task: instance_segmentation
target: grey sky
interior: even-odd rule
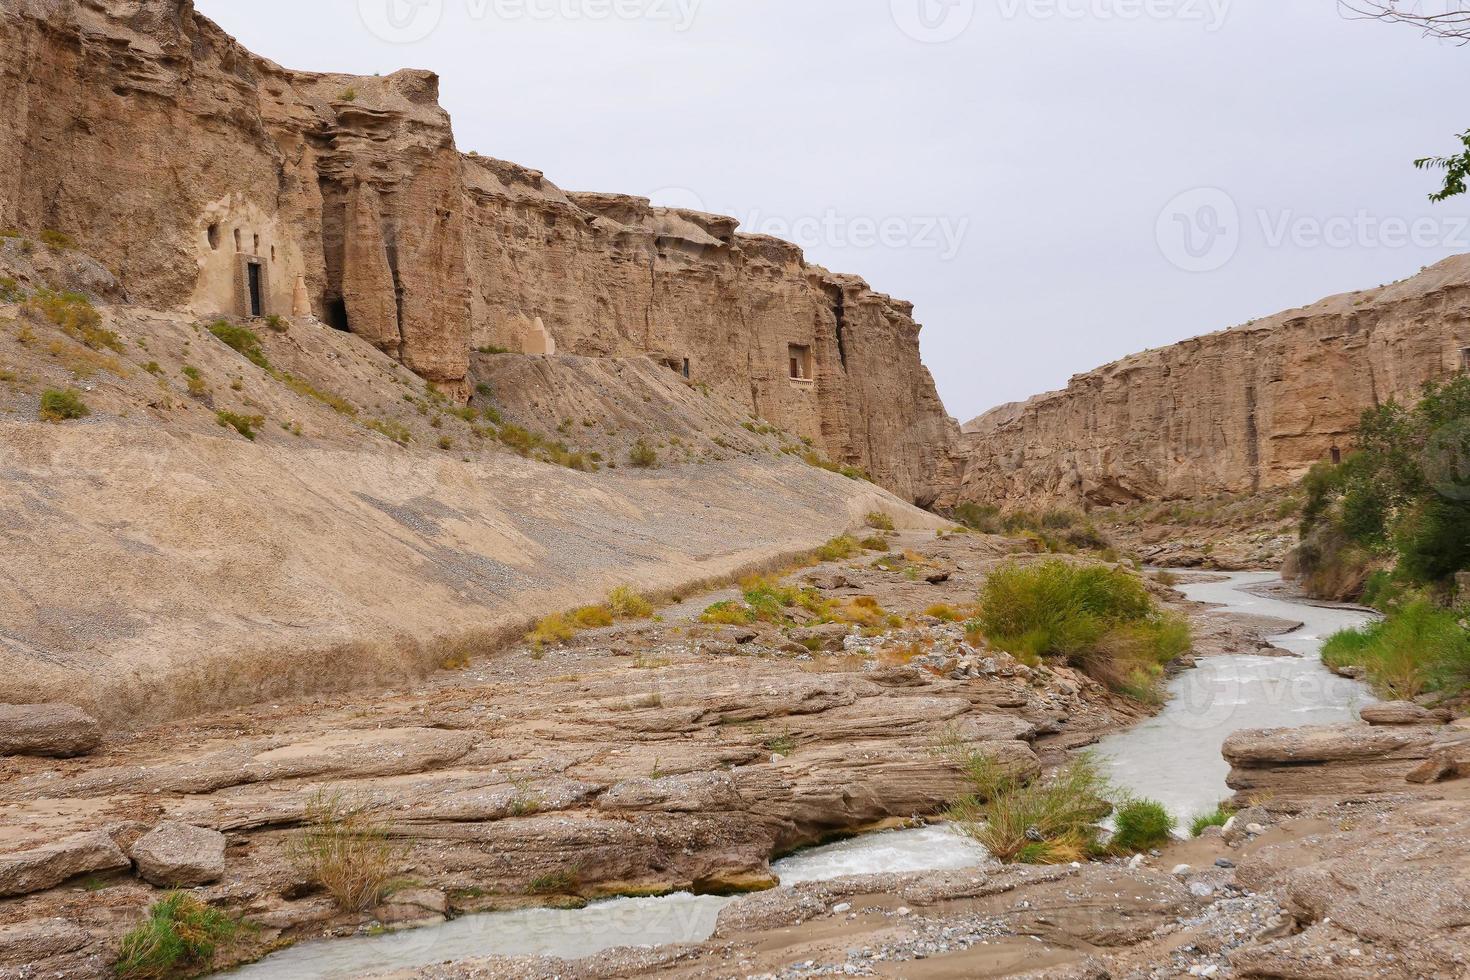
[[[1469,127],[1470,51],[1421,38],[1412,28],[1343,20],[1332,0],[314,0],[196,0],[197,6],[255,51],[293,68],[368,74],[416,66],[438,71],[460,147],[535,167],[567,189],[624,192],[735,215],[753,229],[795,238],[815,263],[865,276],[877,289],[915,302],[926,356],[950,412],[963,421],[994,405],[1064,385],[1069,376],[1118,357],[1348,290],[1386,283],[1470,246],[1470,201],[1429,205],[1434,178],[1409,166],[1415,156],[1453,151],[1455,134]]]

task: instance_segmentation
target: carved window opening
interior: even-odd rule
[[[682,375],[687,381],[691,376],[691,363],[689,358],[686,357],[682,359]]]
[[[793,380],[809,381],[813,379],[812,352],[810,346],[802,345],[789,345],[788,354],[790,377]]]
[[[239,253],[243,251],[242,242],[242,234],[240,228],[235,228],[233,231],[234,243],[236,253]]]
[[[273,244],[270,248],[270,261],[275,263],[276,259],[276,248]]]
[[[1340,448],[1334,446],[1331,450],[1331,460],[1333,465],[1340,465],[1342,462],[1342,452]]]
[[[207,232],[208,242],[211,250],[218,250],[219,246],[219,241],[220,227],[216,222],[208,226]]]
[[[1460,349],[1460,370],[1463,372],[1470,372],[1470,347],[1465,347]]]
[[[253,247],[252,254],[256,255],[260,255],[260,236],[256,233],[253,237]]]

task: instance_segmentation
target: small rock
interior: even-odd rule
[[[1199,898],[1205,898],[1211,896],[1214,892],[1214,887],[1205,882],[1199,881],[1190,883],[1189,888],[1192,895]]]
[[[1141,854],[1136,854],[1127,863],[1128,870],[1136,870],[1142,866],[1145,857]]]
[[[1245,829],[1247,834],[1254,836],[1259,836],[1266,833],[1267,828],[1258,823],[1251,823],[1246,825]]]
[[[1171,871],[1171,875],[1179,877],[1186,876],[1192,871],[1191,866],[1187,864],[1179,864]]]
[[[852,906],[848,903],[841,903],[832,907],[832,914],[842,914],[851,910]]]
[[[896,916],[905,917],[911,915],[911,910],[907,907],[900,907],[895,912]]]
[[[1236,868],[1235,863],[1226,858],[1220,858],[1215,861],[1215,867],[1223,869],[1232,869]]]
[[[130,852],[139,874],[146,881],[160,887],[188,887],[216,882],[224,876],[226,839],[220,832],[171,821],[161,824],[134,844]]]

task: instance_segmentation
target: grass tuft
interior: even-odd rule
[[[949,817],[962,831],[984,845],[994,857],[1005,863],[1060,864],[1084,859],[1100,852],[1098,823],[1112,810],[1105,798],[1110,787],[1091,756],[1081,756],[1049,777],[1026,783],[980,751],[959,759],[974,792],[951,807]]]
[[[264,370],[270,370],[271,366],[261,347],[258,335],[248,328],[230,323],[224,320],[218,320],[208,328],[211,334],[251,362]]]
[[[1221,803],[1212,810],[1195,816],[1190,825],[1190,837],[1198,837],[1208,828],[1213,826],[1224,827],[1236,811],[1225,803]]]
[[[378,905],[389,880],[395,850],[384,827],[372,818],[372,804],[351,800],[342,793],[320,790],[309,803],[306,810],[307,824],[288,845],[288,857],[300,872],[327,891],[342,910],[350,912],[366,911]]]
[[[248,416],[223,410],[216,411],[217,424],[221,427],[233,429],[242,436],[251,441],[256,439],[258,429],[263,425],[265,420],[263,416],[257,415]]]
[[[1155,848],[1169,841],[1177,823],[1162,804],[1148,799],[1129,799],[1119,805],[1115,813],[1116,830],[1108,845],[1111,851],[1122,854],[1135,854]]]
[[[240,923],[228,914],[211,907],[193,895],[174,891],[151,906],[146,921],[125,935],[114,968],[118,977],[128,980],[159,980],[198,972],[211,964],[218,947],[234,938],[240,930]]]

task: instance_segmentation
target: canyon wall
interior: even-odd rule
[[[1249,492],[1290,485],[1315,463],[1349,451],[1361,412],[1390,400],[1412,401],[1425,383],[1470,368],[1470,256],[1457,256],[1391,286],[1339,296],[1242,326],[1138,354],[1073,378],[1066,389],[995,409],[965,425],[960,500],[983,503],[1031,503],[1108,504]]]
[[[653,206],[644,198],[563,192],[536,171],[459,151],[432,72],[406,70],[378,78],[290,71],[250,53],[182,0],[8,0],[0,9],[0,105],[0,228],[64,232],[110,268],[131,304],[235,317],[291,313],[298,284],[319,319],[362,337],[449,393],[465,396],[469,356],[474,347],[518,347],[524,331],[539,318],[564,353],[594,356],[649,354],[698,383],[735,395],[752,413],[809,439],[834,461],[859,467],[902,496],[928,504],[951,490],[958,476],[949,451],[958,434],[921,362],[912,306],[877,293],[861,280],[808,265],[795,245],[738,233],[733,219]]]

